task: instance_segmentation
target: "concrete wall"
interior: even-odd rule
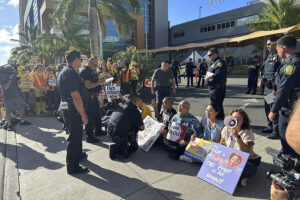
[[[163,47],[168,46],[168,30],[169,26],[168,21],[168,0],[154,0],[154,25],[154,48],[159,48]]]

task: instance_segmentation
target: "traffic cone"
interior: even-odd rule
[[[148,79],[145,79],[145,85],[148,86],[149,84],[149,83]]]

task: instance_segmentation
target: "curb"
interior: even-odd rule
[[[3,178],[2,177],[0,181],[1,187],[1,193],[0,193],[3,200],[21,200],[20,195],[19,175],[18,170],[18,164],[17,166],[18,161],[17,148],[16,137],[16,133],[3,130],[1,130],[1,143],[3,140],[3,148],[1,148],[2,158],[0,159],[3,159],[3,164],[0,165],[0,172]]]

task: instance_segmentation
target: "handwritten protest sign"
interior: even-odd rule
[[[152,146],[159,136],[159,130],[165,125],[163,124],[158,122],[152,118],[148,116],[143,120],[145,127],[144,131],[139,131],[138,133],[137,142],[138,140],[138,145],[147,152],[149,151]]]
[[[106,86],[106,94],[108,98],[113,99],[118,99],[119,97],[120,91],[120,87],[118,86]]]
[[[242,173],[248,159],[249,154],[241,151],[224,146],[220,144],[215,143],[212,148],[210,152],[206,158],[197,176],[199,178],[217,187],[230,194],[233,194],[234,191]]]
[[[204,161],[207,156],[207,155],[212,147],[214,143],[215,142],[209,141],[207,141],[202,139],[196,138],[195,141],[190,141],[190,142],[186,148],[185,152],[183,153],[186,155],[201,162],[205,162]]]
[[[20,80],[19,88],[24,89],[33,89],[34,87],[34,81],[31,79],[30,79],[28,75],[21,75]]]
[[[56,78],[49,78],[48,82],[49,86],[55,87],[56,85]]]
[[[187,132],[188,127],[184,125],[174,122],[172,122],[171,126],[167,135],[167,139],[174,142],[178,143],[185,138],[185,136]]]

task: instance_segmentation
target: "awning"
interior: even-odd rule
[[[276,30],[266,31],[259,31],[248,34],[243,36],[232,38],[220,38],[209,42],[199,43],[189,43],[184,45],[172,47],[164,47],[157,49],[151,49],[147,51],[150,53],[156,53],[172,51],[178,51],[188,49],[201,48],[206,49],[204,48],[215,47],[241,47],[254,44],[263,43],[266,37],[273,35],[280,34],[290,34],[296,37],[296,38],[300,38],[300,24],[297,24],[297,25],[286,28]],[[141,50],[139,50],[139,53],[146,53],[145,49]]]

